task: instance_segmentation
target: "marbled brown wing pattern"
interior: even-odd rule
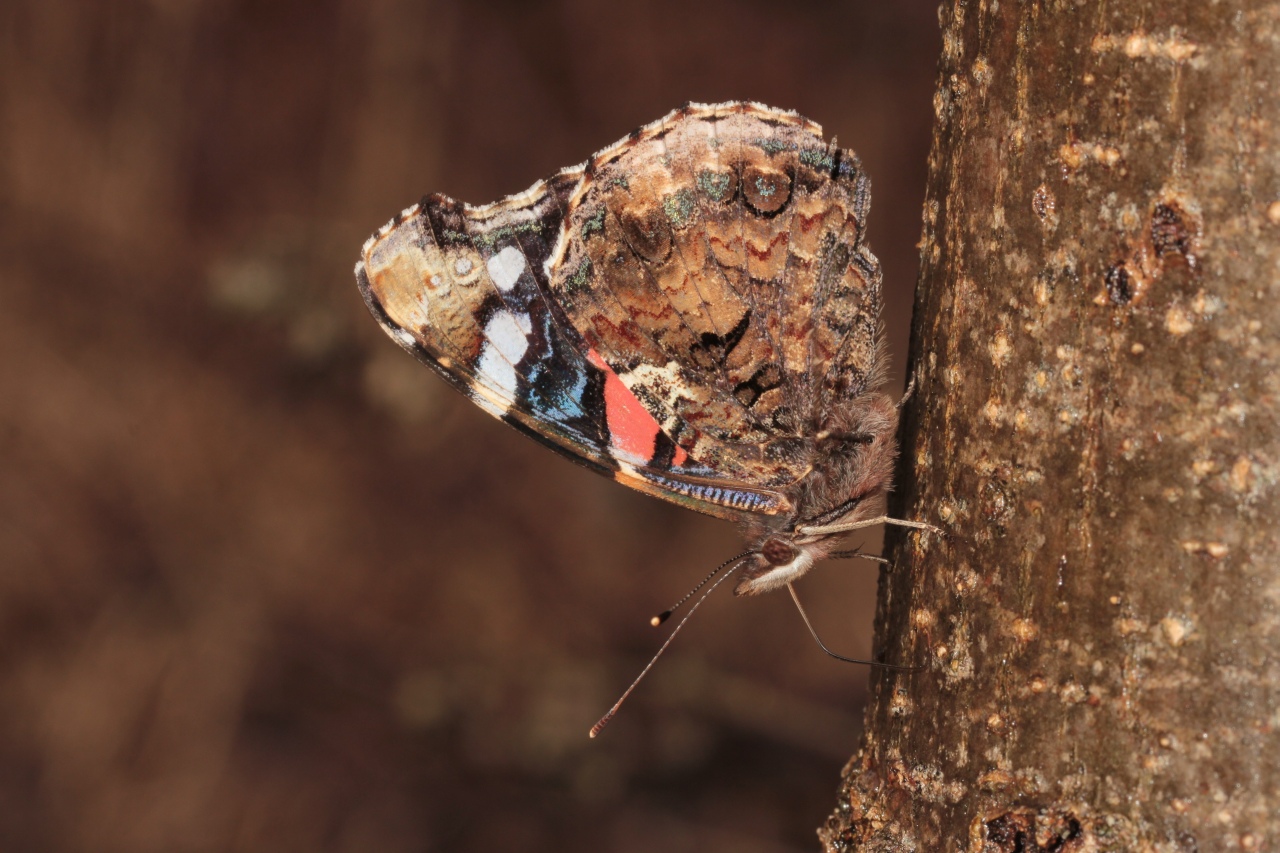
[[[862,242],[869,193],[855,156],[823,141],[819,127],[797,115],[746,102],[686,106],[521,194],[478,208],[435,194],[402,213],[367,242],[356,274],[368,305],[388,333],[487,411],[564,454],[641,491],[722,517],[789,516],[813,498],[810,474],[829,463],[821,447],[829,423],[879,380],[879,266]]]
[[[818,126],[798,116],[747,102],[712,106],[689,105],[593,156],[565,207],[566,226],[551,262],[550,288],[574,326],[650,412],[674,442],[719,477],[750,487],[784,490],[810,473],[814,437],[829,414],[880,381],[879,265],[862,243],[869,191],[855,155],[824,142]]]

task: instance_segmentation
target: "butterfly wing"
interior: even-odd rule
[[[783,511],[787,505],[781,497],[762,490],[728,487],[674,443],[601,357],[586,344],[547,290],[546,261],[561,230],[564,198],[581,177],[581,171],[568,170],[522,194],[482,208],[472,208],[441,195],[431,196],[404,212],[367,241],[355,272],[365,302],[388,334],[484,410],[575,461],[641,491],[707,513],[737,519],[742,513]]]
[[[388,334],[490,413],[575,460],[638,490],[720,517],[788,514],[795,508],[787,491],[812,471],[814,435],[826,409],[875,386],[879,365],[879,264],[861,243],[869,193],[855,156],[823,142],[819,127],[796,115],[749,103],[687,106],[523,193],[477,209],[437,194],[408,209],[366,243],[357,274],[365,300]]]
[[[729,483],[784,492],[812,471],[814,437],[831,408],[878,385],[883,359],[878,326],[880,291],[879,264],[862,242],[870,190],[854,154],[823,142],[820,128],[797,115],[749,103],[687,106],[594,156],[566,205],[564,235],[551,260],[550,290],[588,346],[597,351],[678,446]]]

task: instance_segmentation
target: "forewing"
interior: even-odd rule
[[[743,513],[778,512],[789,508],[782,497],[748,487],[730,488],[676,445],[600,356],[591,349],[547,290],[547,259],[561,231],[564,198],[581,174],[570,170],[524,193],[482,208],[471,208],[443,196],[431,196],[403,213],[367,242],[356,274],[366,302],[389,335],[489,413],[568,456],[631,487],[703,512],[736,519]]]

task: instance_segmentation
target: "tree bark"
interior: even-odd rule
[[[864,745],[847,767],[837,809],[820,834],[828,850],[903,851],[1265,850],[1280,847],[1280,278],[1280,4],[1233,0],[955,1],[941,10],[944,35],[911,355],[917,391],[904,410],[897,514],[938,524],[946,535],[890,534],[894,569],[882,578],[878,635],[884,659],[922,665],[916,673],[876,671]]]

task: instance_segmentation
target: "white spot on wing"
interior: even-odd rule
[[[488,260],[487,265],[490,276],[496,285],[503,291],[510,291],[515,285],[526,265],[523,253],[515,246],[507,246]]]
[[[472,267],[472,263],[470,259],[464,258],[460,258],[455,261],[454,270],[459,275],[465,275],[471,271]]]
[[[522,358],[528,347],[528,338],[532,328],[528,315],[524,314],[516,315],[505,309],[498,309],[490,318],[485,327],[485,335],[488,340],[504,358],[514,365]]]
[[[514,399],[517,377],[514,366],[501,355],[490,342],[486,342],[477,365],[477,372],[484,376],[488,385],[510,399]],[[500,417],[505,412],[505,408],[498,409],[496,405],[491,403],[482,396],[476,395],[473,399],[490,413]]]
[[[516,397],[517,375],[514,365],[518,363],[528,349],[528,338],[532,328],[530,318],[524,314],[517,315],[505,309],[499,309],[489,318],[484,331],[486,339],[475,369],[487,380],[487,385],[512,401]],[[477,394],[473,399],[479,405],[494,416],[501,417],[507,409]]]
[[[416,341],[413,335],[405,329],[395,328],[390,330],[391,336],[404,347],[413,347]]]

